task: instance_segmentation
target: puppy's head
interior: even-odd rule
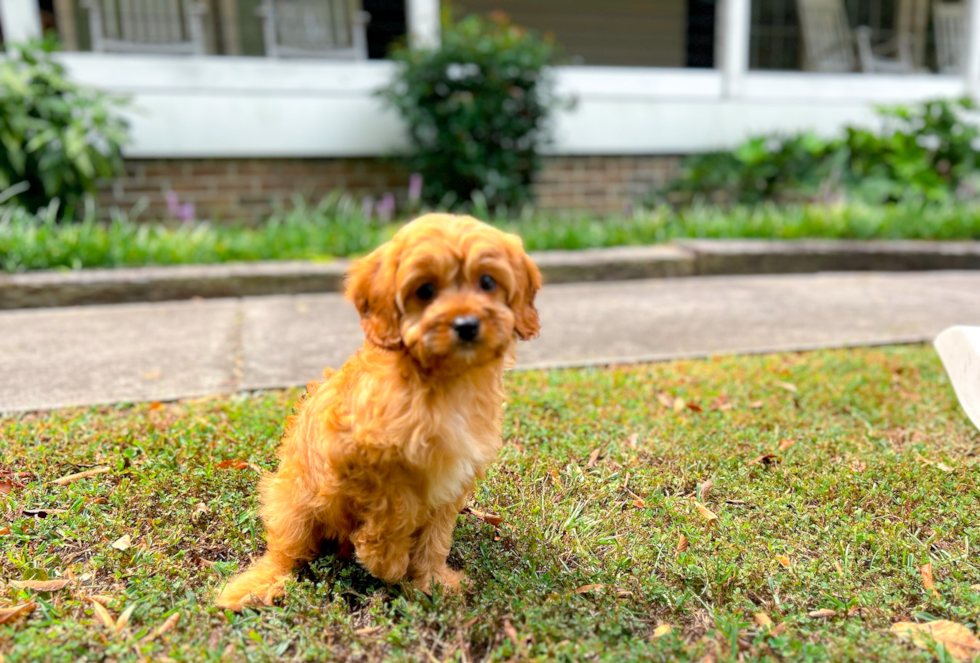
[[[517,337],[526,340],[536,337],[539,331],[538,313],[534,307],[535,293],[542,287],[540,272],[525,252],[520,239],[469,217],[430,213],[404,226],[393,239],[350,267],[345,294],[357,306],[368,342],[382,348],[410,353],[423,367],[461,370],[471,366],[479,366],[502,356]]]

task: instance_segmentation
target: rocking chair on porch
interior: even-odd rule
[[[357,3],[351,0],[264,0],[258,12],[264,23],[263,28],[266,56],[271,57],[299,57],[362,60],[367,58],[366,26],[370,19],[370,14],[360,10]]]
[[[189,0],[82,0],[82,5],[88,9],[92,52],[119,52],[200,55],[205,54],[205,45],[203,17],[207,10],[205,5]]]
[[[858,28],[856,35],[852,33],[842,0],[798,0],[800,18],[806,58],[806,68],[811,71],[828,72],[850,72],[855,70],[859,60],[861,72],[870,73],[911,73],[915,70],[910,37],[902,33],[889,43],[874,47],[871,38],[871,29],[865,26]],[[857,59],[855,55],[855,44],[857,48]]]

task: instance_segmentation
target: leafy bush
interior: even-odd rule
[[[21,208],[0,205],[0,271],[14,272],[56,268],[108,267],[287,259],[325,259],[363,254],[390,237],[398,227],[394,224],[370,221],[359,203],[335,193],[313,208],[297,202],[296,208],[281,212],[260,226],[212,225],[200,222],[174,226],[134,221],[120,215],[107,224],[88,218],[77,224],[60,224],[47,208],[34,215]],[[738,206],[727,209],[700,207],[641,209],[631,215],[601,218],[589,215],[545,215],[526,208],[518,218],[493,213],[480,205],[474,206],[474,214],[522,237],[531,250],[568,249],[650,244],[687,238],[762,238],[766,239],[829,238],[874,239],[980,239],[980,206],[954,203],[928,206],[905,203],[890,205],[776,205]]]
[[[971,99],[956,101],[931,101],[918,106],[878,109],[885,124],[880,132],[848,126],[843,137],[827,141],[809,133],[785,137],[767,136],[751,138],[733,151],[692,156],[687,160],[681,177],[654,198],[682,204],[703,198],[716,203],[754,204],[765,201],[787,202],[832,200],[844,197],[870,204],[900,201],[939,202],[976,196],[976,170],[980,154],[976,118],[969,117],[975,106]]]
[[[61,216],[70,216],[78,210],[86,193],[93,193],[97,178],[112,177],[122,166],[120,148],[127,139],[127,124],[117,116],[120,100],[76,84],[69,80],[63,67],[52,58],[55,41],[48,39],[17,46],[14,55],[0,62],[0,191],[6,190],[11,201],[35,212],[55,199],[60,201]]]
[[[401,114],[408,126],[411,149],[408,159],[413,170],[423,175],[423,197],[428,203],[452,206],[469,203],[474,196],[484,198],[490,206],[518,207],[531,199],[531,179],[541,166],[539,151],[547,139],[547,116],[556,103],[544,68],[555,60],[557,46],[550,40],[512,24],[500,16],[490,21],[474,15],[446,27],[439,47],[395,50],[392,57],[400,66],[395,80],[380,95]]]

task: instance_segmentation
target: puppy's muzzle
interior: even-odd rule
[[[452,327],[459,340],[465,342],[473,342],[478,338],[480,331],[480,319],[476,316],[459,316],[453,320]]]

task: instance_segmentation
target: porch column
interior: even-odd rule
[[[967,0],[967,18],[964,61],[963,73],[965,77],[965,88],[967,94],[976,98],[980,97],[980,0]]]
[[[438,45],[440,38],[440,5],[439,0],[406,0],[406,16],[411,47],[430,47]]]
[[[722,73],[723,94],[727,99],[741,96],[744,77],[748,70],[751,21],[751,0],[721,0],[719,6],[720,31],[715,32],[721,43],[721,48],[715,51],[722,57],[719,67]]]
[[[0,23],[2,27],[4,40],[10,50],[9,44],[16,42],[22,42],[32,38],[40,37],[42,33],[39,6],[38,0],[0,0]]]

